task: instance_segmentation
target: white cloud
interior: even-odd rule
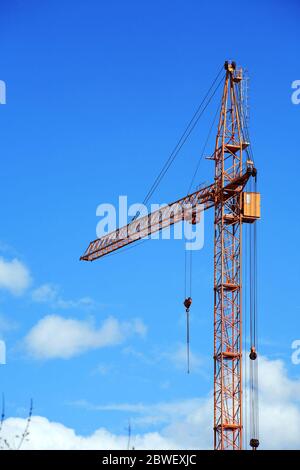
[[[109,364],[103,364],[99,363],[92,371],[91,374],[94,375],[106,375],[112,371],[112,366]]]
[[[56,299],[58,294],[57,287],[51,284],[44,284],[32,291],[32,298],[35,302],[42,303],[46,302],[44,303],[50,302]]]
[[[41,359],[49,359],[60,358],[67,359],[80,354],[88,350],[106,347],[122,343],[131,335],[136,334],[140,336],[144,336],[146,332],[146,328],[142,321],[137,319],[127,322],[121,322],[113,317],[108,317],[102,324],[100,328],[96,328],[92,321],[83,321],[70,318],[66,318],[56,315],[48,315],[43,318],[30,330],[25,339],[25,345],[27,350],[33,357]]]
[[[160,435],[168,442],[172,441],[177,449],[190,448],[209,449],[212,445],[213,402],[212,397],[201,399],[188,399],[175,402],[147,404],[141,403],[115,403],[103,405],[94,405],[81,400],[74,404],[92,411],[123,412],[126,416],[130,415],[133,427],[148,426],[159,428]],[[284,362],[280,360],[270,360],[261,356],[259,364],[259,391],[260,435],[261,449],[300,449],[300,380],[289,378]],[[248,444],[251,437],[248,430],[247,435]],[[249,390],[244,390],[247,394],[249,398]]]
[[[123,411],[126,417],[131,416],[132,428],[132,437],[131,444],[137,449],[208,449],[212,447],[212,397],[202,399],[189,399],[173,402],[148,404],[140,403],[130,403],[102,405],[92,405],[83,401],[76,403],[95,413],[99,411]],[[261,449],[300,449],[300,413],[299,392],[300,380],[290,378],[282,361],[273,361],[261,357],[260,364],[260,418],[261,430],[260,435]],[[127,433],[115,434],[104,428],[99,429],[87,436],[83,436],[60,423],[51,422],[44,417],[34,416],[30,428],[29,440],[24,443],[23,449],[127,449]],[[14,435],[21,435],[27,420],[16,418],[9,418],[4,423],[1,436],[14,443]],[[142,426],[146,427],[145,432],[137,431]]]
[[[10,292],[14,295],[21,295],[29,286],[31,282],[31,278],[30,273],[27,267],[21,262],[16,258],[10,261],[5,260],[4,258],[0,257],[0,288],[8,290]]]
[[[260,407],[260,430],[262,447],[272,449],[300,449],[300,379],[291,379],[288,375],[284,362],[281,360],[269,360],[261,356],[259,363],[259,381],[260,395],[259,399]]]
[[[89,297],[83,297],[77,300],[68,300],[64,299],[60,296],[58,287],[50,283],[46,283],[33,290],[31,294],[33,302],[42,303],[50,303],[55,308],[65,309],[85,307],[89,307],[94,306],[95,302]]]
[[[60,298],[59,297],[56,301],[56,307],[63,309],[77,308],[86,307],[91,307],[95,305],[95,304],[94,300],[89,297],[83,297],[77,300],[67,300]]]
[[[18,325],[17,323],[6,316],[0,314],[0,338],[3,334],[4,333],[17,329]]]
[[[160,424],[159,413],[163,416],[165,426],[160,431],[136,432],[132,434],[131,445],[138,449],[166,449],[207,448],[211,447],[211,432],[209,418],[212,404],[207,400],[202,401],[197,399],[171,403],[163,403],[149,406],[141,405],[121,405],[119,409],[132,413],[145,413],[144,425]],[[24,442],[23,449],[96,449],[100,450],[127,449],[128,439],[127,433],[115,434],[104,428],[99,429],[87,436],[78,435],[73,429],[67,427],[60,423],[51,422],[44,417],[33,416],[28,441]],[[9,443],[18,442],[15,438],[16,435],[21,435],[26,425],[26,419],[10,418],[5,420],[1,437],[5,438]],[[150,418],[153,413],[157,418],[157,422]],[[133,423],[133,427],[138,426],[136,419]],[[147,415],[150,411],[149,419],[147,423]],[[109,406],[109,410],[115,408]]]
[[[187,348],[186,344],[181,343],[170,347],[166,350],[155,349],[146,352],[139,351],[131,346],[124,347],[122,352],[127,355],[131,356],[149,366],[156,366],[161,363],[169,369],[170,365],[179,370],[187,371]],[[200,373],[205,376],[207,375],[203,367],[203,361],[198,354],[194,353],[192,349],[190,349],[190,371],[193,373]]]
[[[6,345],[4,341],[0,339],[0,365],[2,365],[6,364]]]
[[[260,392],[262,399],[265,399],[272,395],[272,401],[283,401],[287,402],[295,399],[300,401],[300,380],[291,380],[288,376],[284,362],[281,360],[269,360],[264,357],[261,357],[259,363],[260,387]]]
[[[133,429],[146,428],[153,430],[158,427],[161,437],[167,442],[172,442],[173,448],[178,449],[191,448],[207,449],[211,447],[212,443],[212,413],[213,405],[212,398],[193,398],[171,402],[161,402],[152,404],[136,403],[119,403],[104,405],[93,405],[83,400],[72,403],[74,405],[93,412],[123,412],[126,416],[130,416]],[[146,449],[150,449],[153,447],[142,447]],[[163,447],[162,449],[167,448],[171,447]]]
[[[177,368],[181,370],[187,370],[187,348],[186,344],[179,344],[173,351],[169,351],[162,354],[162,358],[166,359],[170,362]],[[199,372],[202,364],[201,358],[190,349],[189,356],[190,354],[190,370],[193,372]]]
[[[116,435],[103,428],[97,430],[89,436],[78,435],[73,429],[67,427],[60,423],[50,421],[44,417],[33,416],[31,425],[29,429],[30,433],[28,438],[23,444],[22,449],[55,450],[53,449],[70,450],[78,450],[87,449],[106,450],[127,449],[128,435]],[[160,449],[165,448],[172,449],[176,444],[156,432],[148,433],[134,436],[132,443],[137,449],[148,448],[153,448]],[[9,418],[4,423],[2,435],[11,445],[14,449],[13,442],[16,446],[19,441],[15,437],[16,435],[20,436],[24,430],[26,424],[24,419],[16,418]]]

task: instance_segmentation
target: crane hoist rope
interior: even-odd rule
[[[250,258],[248,250],[249,242],[249,235],[250,225],[246,224],[245,230],[244,241],[245,248],[244,263],[243,267],[244,269],[243,276],[245,288],[244,291],[244,310],[243,308],[244,313],[243,318],[244,318],[243,339],[244,345],[246,346],[249,339],[248,334],[248,328],[249,306],[249,294],[247,286],[249,286],[249,258]],[[245,449],[247,449],[249,443],[248,438],[248,415],[249,411],[248,400],[248,380],[249,358],[248,354],[244,354],[243,366],[244,370],[244,401],[245,405],[244,420],[244,431],[243,435],[244,445]]]
[[[217,117],[219,114],[221,105],[219,105],[213,118],[213,120],[208,132],[207,137],[204,143],[201,154],[194,172],[188,189],[187,194],[190,194],[193,185],[197,174],[201,163],[203,159],[207,146],[210,137],[216,121]]]
[[[192,304],[192,249],[188,252],[185,248],[185,277],[184,281],[185,285],[185,299],[183,303],[185,307],[186,317],[186,333],[187,355],[187,373],[190,374],[190,308]]]
[[[249,376],[250,385],[250,445],[253,450],[256,450],[259,446],[259,426],[258,403],[258,349],[257,340],[258,336],[257,329],[258,323],[257,318],[258,314],[257,307],[257,224],[253,224],[250,228],[249,253],[250,253],[250,315],[250,351],[249,355],[250,361],[250,378]],[[254,193],[257,193],[257,174],[255,174],[254,183]]]
[[[184,263],[185,267],[184,278],[184,293],[185,303],[188,299],[192,299],[192,276],[193,254],[193,250],[188,251],[184,247],[185,253],[185,258]],[[208,131],[203,147],[194,172],[188,189],[187,194],[190,194],[193,185],[200,166],[200,164],[203,158],[213,129],[218,115],[219,115],[221,105],[219,105],[213,117],[213,119]],[[187,372],[190,373],[190,314],[189,309],[186,309],[186,313],[187,349]]]
[[[241,92],[241,88],[239,88],[238,91],[238,98],[239,96],[238,102],[238,106],[239,112],[241,117],[242,125],[241,129],[244,141],[250,142],[248,120],[245,114],[245,111],[242,105],[243,101],[243,98]],[[245,149],[248,157],[253,163],[254,164],[255,163],[254,154],[253,156],[252,146],[250,145]]]
[[[224,76],[223,75],[217,84],[217,82],[223,70],[223,67],[221,67],[212,83],[192,117],[188,123],[184,131],[155,179],[153,183],[149,189],[143,201],[143,205],[147,205],[151,197],[154,193],[165,175],[174,161],[194,129],[202,116],[218,90],[224,80]],[[133,221],[140,215],[138,210],[136,214],[132,219]]]
[[[187,297],[184,301],[184,305],[186,310],[186,328],[187,348],[187,372],[189,375],[190,369],[190,327],[189,329],[190,323],[190,318],[189,316],[190,308],[192,304],[192,299],[191,297]]]

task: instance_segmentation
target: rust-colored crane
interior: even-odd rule
[[[214,183],[191,194],[148,215],[136,218],[127,225],[91,242],[80,260],[93,261],[180,221],[187,220],[193,224],[199,222],[199,208],[206,210],[215,207],[214,229],[214,449],[242,449],[243,420],[242,415],[242,223],[254,223],[260,216],[260,195],[256,192],[245,192],[245,187],[250,178],[256,178],[257,172],[252,159],[243,157],[249,144],[244,128],[241,94],[242,70],[236,68],[235,63],[225,61],[225,75],[220,113],[214,153],[210,158],[215,161],[215,174]],[[251,344],[250,359],[255,360],[257,356],[255,344]],[[253,435],[250,444],[253,449],[258,448],[258,439]],[[192,300],[187,298],[184,303],[188,311]]]

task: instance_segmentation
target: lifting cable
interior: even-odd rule
[[[257,449],[259,445],[259,426],[258,403],[258,372],[257,349],[258,345],[257,342],[258,338],[257,327],[257,225],[255,221],[250,227],[250,238],[249,242],[250,262],[250,332],[250,352],[249,356],[250,360],[250,438],[250,445],[253,450]],[[257,178],[255,175],[254,190],[255,194],[257,191]]]
[[[187,356],[187,373],[190,374],[190,307],[192,303],[192,274],[193,254],[193,250],[187,251],[185,246],[184,248],[185,252],[184,267],[185,265],[184,286],[184,299],[185,297],[184,305],[186,308],[186,334]],[[219,113],[221,105],[218,106],[211,125],[210,127],[199,158],[194,172],[188,189],[187,194],[190,194],[197,174],[202,160],[204,156],[208,142],[215,124],[216,119]]]
[[[202,100],[178,141],[173,150],[170,154],[162,168],[149,189],[143,201],[143,204],[146,205],[151,197],[154,193],[165,175],[177,156],[190,135],[196,126],[198,122],[219,88],[224,78],[223,75],[217,84],[217,82],[223,70],[223,66],[222,66]],[[133,220],[139,215],[139,211],[133,218]]]
[[[238,108],[240,115],[242,123],[242,129],[241,129],[244,142],[248,142],[250,144],[249,128],[247,115],[245,115],[244,108],[242,105],[243,99],[241,88],[242,87],[238,87]],[[246,149],[247,156],[251,158],[251,159],[254,164],[254,157],[251,144]]]
[[[222,67],[219,72],[197,109],[180,138],[167,160],[165,164],[156,178],[153,184],[149,190],[143,202],[146,205],[150,198],[153,194],[178,154],[192,132],[217,91],[219,87],[223,81],[223,76],[218,83],[215,89],[209,97],[211,91],[215,85],[223,69]],[[203,103],[207,100],[206,104]]]
[[[190,249],[188,253],[185,246],[184,248],[185,254],[185,269],[184,284],[185,288],[184,299],[184,305],[186,309],[186,333],[187,355],[187,373],[190,374],[190,307],[192,303],[192,254],[194,252]]]
[[[206,149],[208,142],[215,124],[216,120],[217,117],[220,111],[221,105],[221,103],[217,108],[216,112],[213,118],[213,120],[208,132],[207,137],[203,146],[202,151],[195,170],[192,178],[189,187],[187,194],[190,194],[197,174],[201,163],[203,159]]]
[[[247,385],[245,388],[245,406],[246,410],[245,417],[245,440],[247,449],[247,436],[248,428],[247,417],[248,405],[249,407],[250,447],[255,451],[259,446],[259,424],[258,401],[258,362],[257,358],[258,354],[257,311],[257,222],[247,225],[246,232],[246,286],[250,287],[245,289],[245,303],[246,307],[245,316],[245,344],[246,346],[247,326],[247,317],[249,314],[249,327],[250,351],[249,356],[250,360],[249,375],[249,402],[248,404]],[[243,141],[250,143],[248,120],[243,108],[242,103],[243,99],[241,86],[238,88],[239,98],[238,102],[242,125],[242,133]],[[254,186],[252,178],[250,184],[250,192],[257,192],[257,174],[255,171]],[[254,164],[254,158],[251,145],[246,150],[247,156]],[[245,374],[246,380],[248,375],[248,356],[245,359]]]
[[[247,347],[248,337],[248,324],[249,306],[248,297],[249,275],[249,252],[248,248],[249,230],[249,224],[245,224],[245,260],[243,264],[244,268],[244,282],[245,287],[244,292],[244,311],[243,334],[244,332],[243,343],[245,348]],[[244,379],[244,430],[243,436],[244,438],[244,448],[247,449],[248,445],[248,381],[248,365],[249,355],[243,355]]]
[[[3,392],[2,395],[2,408],[0,424],[0,440],[2,439],[1,434],[2,429],[3,427],[5,416],[5,397]]]
[[[192,302],[192,298],[190,297],[186,297],[184,301],[184,305],[186,309],[186,327],[187,351],[187,372],[189,375],[190,371],[190,317],[189,315],[190,309]]]
[[[218,80],[223,70],[223,66],[222,65],[216,76],[208,90],[185,129],[173,150],[148,191],[143,201],[143,205],[147,205],[149,200],[156,190],[165,175],[189,137],[212,100],[224,79],[223,75],[219,81]],[[190,352],[189,347],[190,341],[189,312],[192,301],[191,295],[192,273],[192,250],[190,250],[189,263],[188,263],[187,254],[185,249],[185,296],[184,305],[186,309],[186,316],[187,324],[186,328],[187,350],[187,372],[190,373]],[[188,193],[188,195],[193,184],[206,148],[217,114],[217,112],[204,145],[202,153],[190,184]],[[139,209],[131,221],[135,220],[140,214]],[[187,271],[189,270],[189,287],[187,289]],[[189,269],[186,266],[189,264]]]

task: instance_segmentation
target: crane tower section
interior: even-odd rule
[[[226,190],[230,183],[243,174],[243,152],[249,144],[244,139],[243,134],[240,95],[240,85],[242,78],[242,70],[237,70],[234,62],[230,63],[225,62],[226,72],[214,155],[215,165],[215,180],[216,190],[214,226],[214,448],[220,450],[242,448],[242,280],[241,276],[242,254],[243,194],[239,187]]]

